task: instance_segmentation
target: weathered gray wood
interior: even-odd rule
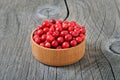
[[[84,23],[84,21],[86,26],[87,32],[87,47],[86,54],[84,58],[87,57],[87,60],[82,60],[80,61],[80,65],[84,65],[86,64],[85,61],[87,62],[89,66],[86,67],[90,70],[87,70],[85,73],[77,74],[77,76],[82,74],[83,76],[83,80],[88,80],[88,79],[93,80],[118,80],[120,79],[119,74],[120,76],[120,64],[118,61],[120,60],[120,56],[115,54],[114,52],[110,53],[108,52],[110,48],[111,44],[115,44],[111,46],[115,48],[111,48],[115,50],[117,49],[113,46],[116,46],[118,49],[120,46],[113,43],[112,42],[108,43],[111,39],[113,39],[116,34],[117,31],[118,33],[120,28],[118,23],[119,21],[119,19],[115,19],[119,17],[115,2],[110,0],[99,0],[101,1],[95,0],[83,0],[79,1],[79,0],[72,2],[74,1],[70,0],[66,2],[70,3],[69,4],[69,9],[71,13],[70,14],[68,18],[68,20],[74,19],[80,23]],[[82,71],[83,73],[85,70],[85,68],[83,68]],[[105,46],[108,44],[109,44],[109,46]],[[74,15],[73,13],[74,11]],[[87,75],[87,79],[86,78]],[[89,74],[90,73],[92,74]]]
[[[120,80],[120,56],[119,52],[120,46],[119,47],[120,35],[120,28],[119,24],[120,20],[120,1],[114,0],[60,0],[0,0],[0,80]],[[71,20],[69,21],[74,20],[81,24],[83,24],[86,26],[87,34],[87,38],[86,51],[85,55],[80,61],[75,64],[69,66],[63,67],[52,67],[44,65],[39,62],[33,57],[31,53],[30,40],[30,34],[33,29],[45,19],[49,19],[51,18],[60,19],[65,20],[63,19]]]
[[[40,63],[33,57],[31,53],[30,40],[30,35],[32,30],[36,27],[37,27],[38,23],[40,24],[43,19],[49,16],[49,18],[51,17],[55,17],[56,19],[60,18],[63,19],[66,17],[67,13],[66,7],[64,1],[62,0],[56,0],[58,1],[50,0],[0,0],[0,80],[56,80],[56,69],[57,68],[53,67],[46,66]],[[42,15],[46,16],[42,18],[37,15],[40,14],[36,11],[39,11],[41,15]],[[46,14],[46,7],[47,9],[49,14]],[[55,8],[51,11],[48,11],[52,8],[50,7]],[[56,12],[56,10],[55,9],[58,9],[57,10],[59,12]],[[43,12],[40,10],[44,10]],[[38,18],[35,17],[37,16]]]

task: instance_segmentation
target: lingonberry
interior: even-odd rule
[[[69,48],[70,46],[69,42],[63,42],[62,44],[62,48]]]
[[[46,36],[46,40],[49,42],[51,42],[55,39],[54,38],[53,36],[49,34],[49,35]]]
[[[53,47],[57,47],[58,45],[58,41],[57,40],[53,40],[51,44],[52,44]]]
[[[71,42],[70,40],[70,45],[72,46],[76,46],[77,45],[77,41],[76,40],[72,40]]]
[[[46,42],[45,45],[46,48],[50,48],[51,46],[50,42]]]
[[[58,37],[57,40],[59,44],[63,43],[64,39],[63,37]]]
[[[70,41],[72,39],[72,35],[71,34],[67,34],[66,36],[65,34],[65,39],[66,41]]]

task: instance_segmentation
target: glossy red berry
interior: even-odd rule
[[[58,37],[59,35],[59,31],[54,31],[52,35],[55,37]]]
[[[68,29],[68,31],[73,31],[74,29],[74,27],[70,26]]]
[[[63,37],[58,37],[57,40],[59,44],[63,43],[64,39]]]
[[[53,40],[51,44],[52,44],[53,47],[57,47],[58,45],[58,41],[57,40]]]
[[[68,33],[68,31],[66,30],[62,30],[64,31],[61,31],[60,35],[63,36],[67,35]]]
[[[45,45],[46,48],[50,48],[51,46],[52,45],[48,42],[46,42]]]
[[[62,24],[62,20],[58,20],[57,19],[56,24]]]
[[[33,40],[38,44],[40,44],[41,41],[40,37],[37,37]]]
[[[54,39],[55,38],[51,35],[48,35],[47,34],[46,39],[48,42],[52,42]]]
[[[41,36],[41,40],[44,41],[46,40],[46,34],[44,34]]]
[[[46,19],[44,22],[43,20],[42,26],[45,27],[49,27],[50,25],[50,24]]]
[[[69,48],[70,46],[69,42],[63,42],[62,44],[62,48]]]
[[[76,46],[77,45],[77,41],[76,40],[72,40],[71,42],[70,40],[70,45],[72,46]]]
[[[38,37],[40,36],[36,34],[36,35],[33,36],[33,40],[34,39]]]
[[[50,31],[46,33],[48,35],[52,35],[53,33],[54,32]]]
[[[69,22],[65,20],[64,22],[63,20],[63,24],[68,24]]]
[[[62,49],[62,47],[61,46],[57,46],[56,49]]]
[[[53,24],[49,29],[49,31],[53,31],[51,32],[55,31],[55,26]]]
[[[72,36],[77,37],[79,34],[79,32],[75,31],[73,31],[72,34]]]
[[[41,29],[37,30],[36,35],[37,33],[40,37],[43,33],[43,31],[44,30]]]
[[[68,23],[68,26],[71,27],[75,26],[77,24],[72,21]]]
[[[65,36],[65,40],[68,41],[72,40],[72,35],[68,34],[66,35]]]
[[[78,43],[82,42],[82,38],[80,37],[76,37],[76,39],[77,43]]]
[[[62,27],[63,29],[67,29],[68,28],[68,24],[64,23],[62,23]]]
[[[41,44],[40,42],[40,46],[44,47],[45,45],[46,44],[42,42]]]
[[[52,19],[49,21],[54,24],[56,23],[56,20]]]
[[[82,39],[83,41],[85,37],[85,35],[84,34],[80,34],[80,36]]]
[[[80,33],[85,34],[85,32],[86,32],[84,27],[82,27],[81,26]]]
[[[43,32],[46,33],[50,30],[48,29],[50,28],[46,27],[44,29],[43,27]]]
[[[56,23],[55,28],[57,31],[62,31],[62,29],[61,24],[57,24]]]
[[[73,31],[69,31],[69,35],[70,33],[72,36]]]

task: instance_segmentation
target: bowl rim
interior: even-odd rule
[[[51,49],[51,48],[45,48],[45,47],[43,47],[37,44],[37,43],[35,43],[35,41],[33,40],[33,34],[35,30],[36,30],[37,28],[36,28],[32,31],[32,33],[31,33],[31,40],[36,46],[47,50],[51,50],[51,51],[65,51],[66,50],[72,49],[77,47],[80,45],[85,41],[85,38],[84,39],[80,44],[77,45],[78,45],[70,48],[65,48],[65,49]],[[85,37],[86,37],[86,36]]]

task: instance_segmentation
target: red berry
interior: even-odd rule
[[[53,33],[54,32],[50,31],[46,33],[48,35],[52,35]]]
[[[76,46],[77,45],[77,41],[76,40],[72,40],[71,42],[70,40],[70,45],[72,46]]]
[[[68,31],[66,30],[62,30],[64,31],[61,31],[60,35],[63,36],[67,35],[68,33]]]
[[[55,27],[57,31],[62,31],[62,29],[61,24],[56,24]]]
[[[74,29],[75,28],[71,26],[67,29],[70,31],[73,31]]]
[[[62,44],[62,48],[69,48],[70,46],[69,42],[63,42]]]
[[[75,28],[73,29],[79,28],[81,27],[77,25],[73,27]]]
[[[44,33],[46,33],[50,30],[48,29],[50,28],[46,27],[44,28],[43,29]]]
[[[68,28],[68,24],[64,23],[62,23],[62,27],[63,29],[67,29]]]
[[[61,46],[57,46],[56,49],[62,49],[62,47]]]
[[[67,26],[72,27],[76,25],[76,23],[72,21],[67,24],[69,25]]]
[[[58,20],[57,19],[56,24],[62,24],[62,20]]]
[[[77,44],[78,43],[79,43],[83,41],[81,37],[76,37]]]
[[[52,42],[54,39],[55,38],[51,35],[47,35],[46,39],[48,42]]]
[[[53,40],[55,41],[51,41],[53,42],[51,43],[53,47],[57,47],[58,45],[58,44],[57,40]]]
[[[63,24],[68,24],[69,22],[65,20],[64,22],[63,20]]]
[[[46,40],[46,34],[44,34],[41,36],[41,40],[44,41]]]
[[[59,31],[54,31],[52,35],[55,37],[58,37],[59,35]]]
[[[36,34],[36,35],[33,36],[33,40],[34,39],[38,37],[40,36]]]
[[[66,36],[65,34],[65,39],[66,41],[70,41],[72,39],[72,35],[68,34]]]
[[[33,33],[35,36],[37,34],[37,30],[36,29]]]
[[[79,31],[80,29],[80,27],[76,28],[75,27],[74,31]]]
[[[85,34],[85,32],[86,32],[84,27],[82,27],[81,26],[80,33]]]
[[[49,31],[53,31],[51,32],[55,31],[55,26],[53,24],[49,29]]]
[[[61,43],[59,44],[63,43],[64,39],[63,37],[58,37],[57,39],[58,43]]]
[[[75,31],[73,31],[72,34],[72,36],[77,37],[79,34],[79,32]]]
[[[76,24],[75,28],[79,28],[77,27],[81,28],[82,27],[78,24]]]
[[[46,42],[45,45],[46,48],[50,48],[51,46],[52,45],[48,42]]]
[[[44,47],[45,45],[46,44],[42,42],[41,44],[40,42],[40,46]]]
[[[81,37],[86,36],[83,34],[78,35]]]
[[[40,44],[41,41],[40,37],[37,37],[33,40],[38,44]]]
[[[80,36],[82,39],[83,41],[85,37],[85,35],[84,34],[80,34]]]
[[[74,33],[72,32],[74,31],[69,31],[70,34]]]
[[[43,31],[44,30],[41,29],[37,30],[36,35],[37,33],[40,37],[43,33]]]
[[[52,19],[49,21],[54,24],[56,23],[56,20]]]
[[[49,22],[46,20],[42,22],[42,26],[45,27],[49,27],[50,26],[50,22]]]
[[[79,35],[80,31],[79,29],[78,31],[77,27],[75,30],[74,28],[74,32],[77,32]]]

